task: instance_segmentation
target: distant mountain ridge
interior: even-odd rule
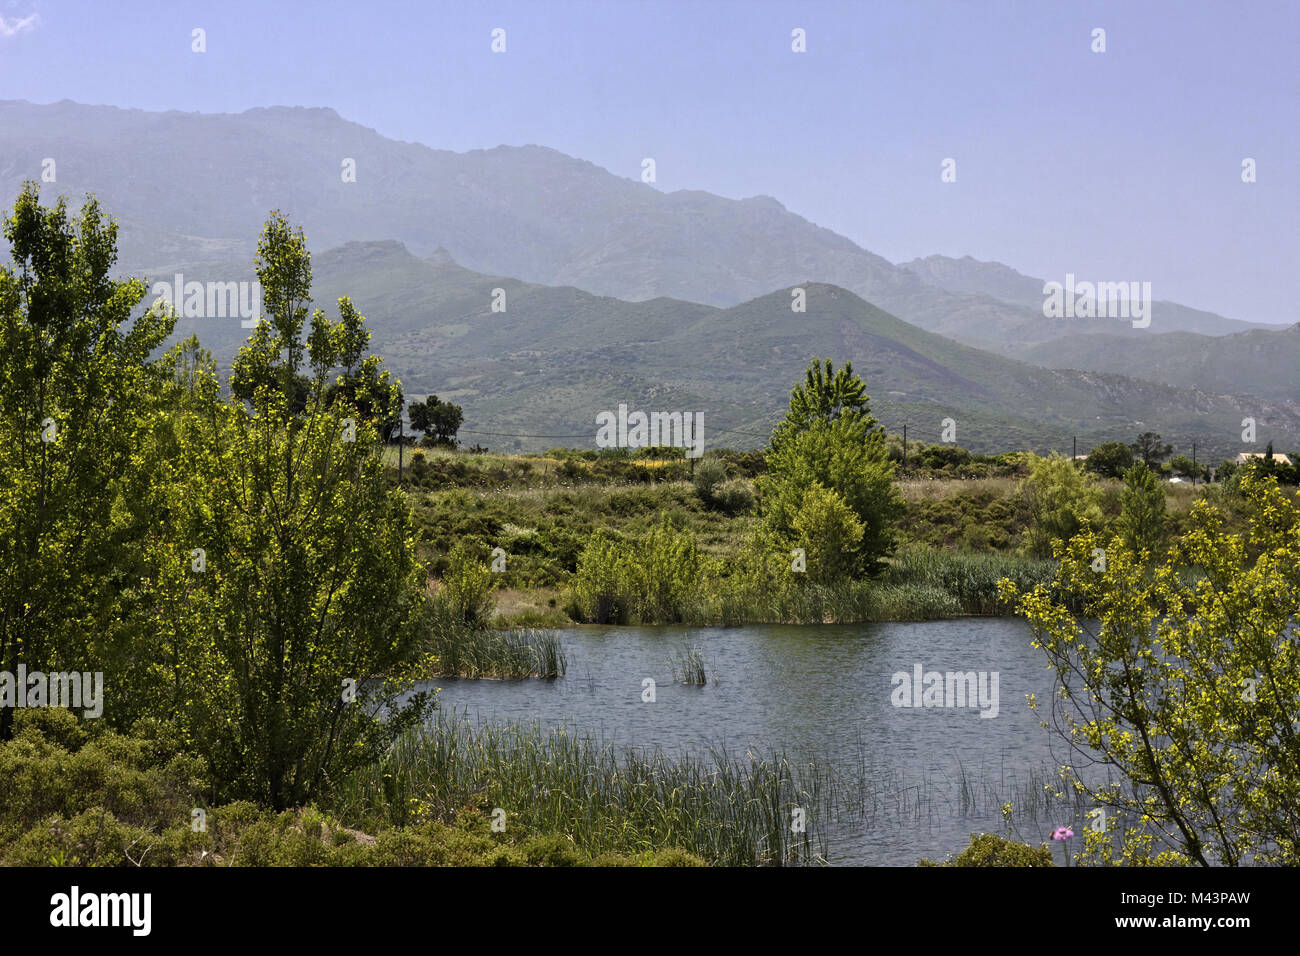
[[[1001,263],[981,261],[968,256],[957,259],[937,254],[899,264],[929,284],[958,295],[988,296],[1042,314],[1045,280],[1025,275]],[[1278,326],[1236,320],[1157,298],[1153,304],[1151,327],[1146,330],[1135,329],[1129,324],[1096,319],[1089,327],[1058,327],[1051,337],[1067,337],[1079,334],[1106,334],[1121,335],[1130,340],[1174,332],[1193,332],[1210,336],[1233,334],[1256,328],[1276,330]],[[1031,326],[1044,323],[1036,320],[1026,331],[1032,338],[1042,338]],[[1054,281],[1063,282],[1064,276],[1052,277]],[[1051,325],[1053,320],[1042,320]]]
[[[1042,317],[1040,287],[1035,299],[1023,283],[959,281],[928,259],[899,266],[795,214],[767,195],[734,200],[690,189],[667,193],[542,146],[505,146],[459,153],[393,140],[324,108],[261,107],[238,114],[159,113],[71,103],[39,104],[0,100],[0,190],[12,197],[23,179],[39,177],[43,157],[57,160],[58,179],[48,191],[75,197],[93,191],[121,222],[121,264],[130,271],[152,273],[248,258],[268,210],[277,207],[303,226],[314,250],[358,240],[400,239],[418,257],[442,248],[465,268],[548,285],[569,285],[632,302],[661,296],[728,307],[808,279],[848,289],[910,323],[979,347],[1002,352],[1079,331]],[[1219,334],[1239,330],[1232,320],[1162,304],[1151,331],[1173,331],[1194,320],[1194,330]],[[343,182],[343,161],[355,161],[356,182]]]
[[[418,257],[396,241],[350,243],[313,257],[315,304],[328,310],[346,293],[369,322],[373,348],[402,379],[410,396],[435,393],[465,406],[466,441],[536,450],[558,444],[591,445],[595,413],[628,402],[633,408],[704,411],[707,445],[762,446],[809,360],[824,355],[851,362],[867,383],[875,414],[893,431],[907,423],[911,439],[938,443],[944,417],[956,420],[958,443],[979,451],[1070,449],[1073,436],[1084,451],[1103,439],[1130,440],[1150,428],[1188,451],[1194,439],[1205,456],[1236,454],[1242,416],[1254,415],[1280,448],[1300,447],[1300,407],[1279,401],[1177,388],[1118,375],[1039,368],[975,349],[914,327],[837,286],[804,281],[808,311],[792,313],[790,289],[782,289],[726,309],[664,297],[636,302],[474,272],[439,258]],[[180,322],[177,335],[195,332],[226,362],[247,334],[234,319],[193,319]],[[505,312],[491,311],[496,289],[503,291]]]

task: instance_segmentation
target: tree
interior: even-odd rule
[[[1170,471],[1180,477],[1188,479],[1201,479],[1205,474],[1204,467],[1185,456],[1179,455],[1173,457],[1168,463]]]
[[[1147,467],[1154,470],[1172,452],[1172,446],[1161,442],[1161,435],[1149,431],[1141,434],[1131,447],[1136,457],[1140,458]]]
[[[412,402],[409,407],[409,416],[413,428],[424,433],[426,438],[425,444],[432,446],[443,446],[454,447],[456,443],[456,434],[463,421],[463,411],[460,406],[439,400],[436,395],[431,395],[423,402]]]
[[[1143,462],[1136,462],[1124,476],[1125,487],[1121,497],[1121,513],[1117,521],[1116,529],[1123,538],[1127,547],[1136,555],[1155,550],[1164,542],[1166,531],[1166,502],[1163,488],[1154,473]]]
[[[884,431],[870,412],[864,384],[852,372],[850,363],[835,373],[829,359],[822,368],[815,360],[807,371],[805,383],[793,388],[788,414],[775,428],[767,455],[767,473],[759,479],[764,533],[784,547],[793,547],[800,534],[793,524],[814,484],[835,492],[864,528],[855,571],[873,571],[894,546],[894,526],[904,507],[893,484],[894,470],[886,451]]]
[[[1102,516],[1095,480],[1057,452],[1047,458],[1035,456],[1031,459],[1029,475],[1021,482],[1019,491],[1030,517],[1024,548],[1027,555],[1037,558],[1051,557],[1055,540],[1068,540],[1090,523],[1100,523]]]
[[[787,414],[774,430],[771,440],[772,449],[777,449],[817,423],[832,424],[842,417],[863,418],[869,416],[869,399],[865,391],[865,384],[853,373],[851,361],[847,363],[836,373],[830,359],[824,359],[824,367],[814,360],[807,370],[804,384],[796,385],[792,392]],[[870,419],[871,426],[876,424],[874,419]]]
[[[150,356],[172,331],[173,319],[156,309],[132,321],[132,312],[147,294],[143,281],[109,279],[116,256],[116,228],[91,196],[70,222],[64,198],[48,209],[40,205],[37,185],[26,182],[4,227],[14,265],[0,270],[0,669],[13,673],[21,661],[30,671],[101,670],[122,648],[123,632],[114,612],[120,591],[130,586],[124,549],[142,538],[146,524],[121,493],[154,463],[138,454],[156,420],[156,398],[168,373]],[[0,706],[0,740],[12,732],[13,708]],[[120,687],[105,704],[111,711],[130,691]]]
[[[1242,482],[1250,522],[1245,534],[1226,532],[1222,515],[1204,499],[1193,506],[1190,530],[1165,561],[1154,567],[1138,559],[1119,536],[1108,542],[1089,530],[1066,547],[1056,582],[1020,595],[1009,581],[999,582],[1003,600],[1014,601],[1035,629],[1035,646],[1044,649],[1057,680],[1050,718],[1071,749],[1062,783],[1103,813],[1104,832],[1087,831],[1084,859],[1091,862],[1298,866],[1300,857],[1300,647],[1293,634],[1300,611],[1300,498],[1287,498],[1273,481],[1247,473]],[[1106,571],[1093,571],[1093,549],[1106,546]]]
[[[1131,447],[1121,442],[1110,441],[1099,444],[1089,454],[1085,463],[1085,469],[1102,477],[1116,479],[1121,478],[1134,462],[1134,454]]]
[[[248,797],[280,809],[314,799],[352,769],[377,755],[398,732],[420,718],[427,704],[422,694],[401,705],[396,694],[419,645],[416,622],[427,578],[415,555],[409,506],[399,492],[389,490],[380,460],[377,424],[394,413],[395,391],[375,356],[364,357],[369,335],[347,299],[340,300],[340,320],[315,311],[304,339],[312,271],[303,236],[274,212],[259,240],[257,265],[268,313],[236,360],[234,373],[250,388],[223,400],[214,369],[201,374],[194,405],[180,413],[179,452],[166,488],[169,520],[156,542],[155,637],[171,678],[182,738],[205,757],[231,797]],[[331,374],[340,368],[355,372],[356,389],[330,389]],[[309,385],[302,407],[286,384],[303,378]]]

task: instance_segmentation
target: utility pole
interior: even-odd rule
[[[399,409],[399,487],[401,486],[403,474],[404,426],[404,420],[401,412]]]
[[[1077,460],[1077,436],[1072,436],[1072,461]]]
[[[903,440],[902,461],[902,465],[905,470],[907,459],[907,425],[904,423],[903,428],[902,442]]]
[[[1197,458],[1196,451],[1196,443],[1195,440],[1192,444],[1192,459],[1193,463],[1192,482],[1195,487],[1197,476],[1197,466],[1196,462]]]

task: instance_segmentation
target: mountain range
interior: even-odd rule
[[[1242,416],[1255,416],[1282,447],[1300,445],[1300,407],[1293,374],[1300,332],[1241,321],[1157,300],[1149,330],[1104,319],[1088,324],[1043,318],[1043,282],[996,263],[933,256],[897,265],[761,196],[736,201],[699,191],[664,192],[543,146],[508,146],[458,153],[388,139],[327,109],[261,108],[238,114],[156,113],[62,102],[46,106],[0,100],[0,187],[10,198],[52,158],[58,173],[43,195],[93,193],[120,223],[120,271],[161,279],[250,279],[254,243],[269,210],[277,207],[303,228],[314,252],[318,303],[349,293],[372,324],[375,347],[402,376],[411,395],[434,391],[465,405],[467,437],[497,432],[491,445],[582,444],[598,411],[626,401],[650,409],[707,409],[721,444],[759,445],[809,357],[851,359],[866,379],[878,414],[892,428],[909,421],[916,437],[937,441],[942,417],[956,419],[959,443],[977,449],[1066,447],[1149,429],[1233,451]],[[233,319],[184,320],[225,363],[246,333]],[[805,289],[807,312],[791,312],[791,287]],[[491,312],[492,289],[505,289],[506,312]],[[354,160],[357,181],[345,183],[342,169]]]

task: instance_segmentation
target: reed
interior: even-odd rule
[[[362,824],[403,827],[429,819],[451,821],[467,805],[505,809],[507,825],[533,833],[565,833],[585,852],[638,852],[679,847],[718,865],[780,865],[813,863],[826,858],[825,838],[819,838],[819,818],[829,815],[825,768],[815,764],[801,769],[781,753],[766,757],[748,751],[742,760],[713,749],[706,758],[671,759],[660,750],[623,752],[562,729],[513,724],[472,727],[466,720],[440,713],[432,723],[404,734],[379,764],[344,781],[335,796],[336,813]],[[796,807],[806,811],[807,827],[799,833],[792,824]]]
[[[428,647],[436,663],[430,677],[443,677],[520,679],[534,677],[553,679],[563,677],[567,670],[567,658],[558,637],[553,631],[531,629],[499,630],[480,627],[443,625],[431,629]]]
[[[707,683],[707,677],[703,655],[699,648],[692,644],[687,644],[677,650],[671,662],[674,678],[679,683],[702,686]]]

